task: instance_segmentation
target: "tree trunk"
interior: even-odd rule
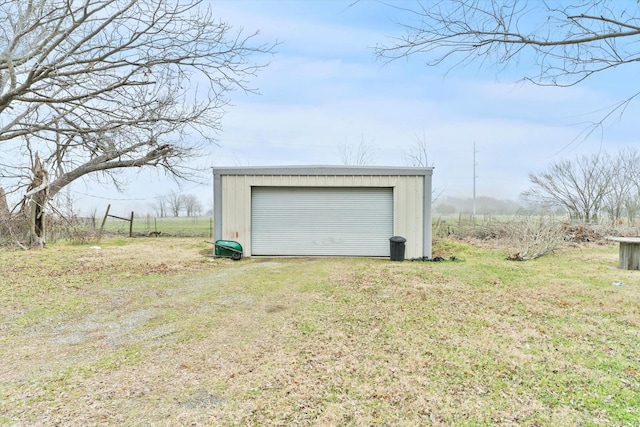
[[[36,154],[32,169],[33,177],[28,193],[34,191],[30,196],[29,204],[30,244],[33,247],[44,247],[46,243],[45,208],[48,201],[48,188],[37,189],[41,186],[48,183],[48,175],[41,162],[38,155]]]
[[[6,198],[6,194],[3,188],[0,188],[0,241],[4,240],[3,239],[3,235],[9,231],[9,224],[10,214]]]
[[[6,196],[5,190],[2,188],[0,188],[0,222],[2,222],[9,218],[10,214],[7,201]]]

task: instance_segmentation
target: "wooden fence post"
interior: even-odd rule
[[[112,205],[108,204],[101,226],[99,231],[98,240],[101,238],[103,231],[108,215],[109,217],[110,206]]]

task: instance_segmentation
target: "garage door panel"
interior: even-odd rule
[[[253,187],[252,192],[252,255],[335,255],[358,256],[389,256],[389,239],[393,232],[393,188],[304,188],[282,187]]]

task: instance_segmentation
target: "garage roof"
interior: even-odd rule
[[[250,167],[226,167],[214,168],[215,175],[375,175],[431,175],[434,167],[389,167],[367,166],[322,166],[318,165],[304,166],[295,165],[297,166],[272,166]]]

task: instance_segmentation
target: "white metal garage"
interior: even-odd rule
[[[255,167],[217,168],[213,169],[214,187],[214,240],[231,240],[239,242],[243,247],[245,256],[269,255],[308,256],[389,256],[389,237],[402,236],[406,238],[405,258],[431,256],[431,179],[433,168],[341,166],[287,166],[283,167]]]
[[[351,256],[389,256],[389,237],[393,235],[393,188],[289,187],[253,187],[251,195],[251,246],[253,255],[328,255]]]

